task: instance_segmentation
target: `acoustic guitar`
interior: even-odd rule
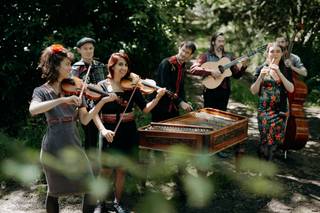
[[[219,78],[215,78],[211,75],[207,76],[202,80],[202,84],[207,88],[210,89],[214,89],[218,87],[222,82],[224,78],[232,76],[232,73],[230,69],[233,66],[243,61],[256,54],[257,53],[265,51],[267,45],[264,45],[252,51],[251,51],[246,55],[240,57],[231,61],[229,58],[225,57],[221,58],[219,61],[213,62],[206,62],[201,65],[201,67],[206,69],[207,70],[218,70],[221,72],[221,76]]]

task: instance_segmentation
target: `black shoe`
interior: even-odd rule
[[[115,203],[113,204],[114,210],[115,211],[117,212],[115,213],[129,213],[130,211],[125,210],[125,208],[120,205],[121,204]]]
[[[113,209],[113,204],[109,204],[108,206],[105,202],[98,204],[96,208],[95,209],[94,213],[107,213],[110,211],[108,210],[113,211],[114,207]]]

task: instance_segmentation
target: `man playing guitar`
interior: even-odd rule
[[[217,109],[225,111],[227,110],[227,106],[231,90],[230,77],[227,77],[222,80],[221,77],[223,77],[221,71],[218,69],[211,69],[200,66],[206,62],[217,62],[221,60],[230,59],[227,61],[235,59],[234,58],[231,53],[225,52],[224,47],[225,42],[223,33],[215,33],[211,38],[210,49],[205,53],[200,56],[195,64],[191,68],[191,74],[198,75],[205,77],[211,75],[215,79],[221,79],[222,81],[220,85],[215,88],[211,89],[207,88],[204,88],[203,93],[204,103],[204,107],[208,107]],[[240,78],[244,73],[247,67],[247,60],[241,62],[243,66],[239,67],[236,65],[231,66],[230,68],[233,78]]]

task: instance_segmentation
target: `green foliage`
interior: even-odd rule
[[[1,145],[0,154],[0,160],[2,160],[6,158],[11,157],[17,150],[17,148],[18,144],[22,144],[22,141],[18,140],[14,138],[9,137],[9,136],[2,132],[0,132],[0,147]]]
[[[43,135],[44,135],[47,128],[47,125],[44,119],[44,118],[43,114],[42,116],[37,116],[33,117],[29,116],[27,117],[26,124],[21,127],[19,132],[18,137],[23,139],[26,146],[32,148],[40,149]]]
[[[1,146],[0,153],[0,167],[4,160],[5,160],[11,157],[15,156],[19,149],[19,143],[21,146],[22,142],[10,137],[2,132],[0,132],[0,148]],[[2,169],[0,169],[0,182],[1,182],[7,179],[4,174]]]
[[[277,36],[282,35],[286,35],[289,39],[293,35],[297,25],[303,20],[304,30],[298,34],[299,36],[294,42],[293,53],[297,53],[301,58],[308,71],[308,76],[306,79],[309,88],[309,92],[320,89],[316,84],[320,81],[320,77],[318,69],[319,66],[320,48],[319,36],[320,28],[319,22],[320,18],[320,2],[317,0],[304,1],[300,0],[278,0],[274,1],[240,0],[215,1],[211,0],[199,0],[197,5],[193,10],[194,14],[193,19],[194,26],[192,26],[199,34],[208,36],[217,31],[225,32],[226,42],[226,49],[240,55],[245,51],[269,42],[274,41]],[[314,99],[308,99],[311,101]]]
[[[137,212],[146,213],[175,213],[176,211],[173,206],[169,201],[164,198],[164,196],[158,193],[149,193],[137,204]]]
[[[28,101],[30,101],[33,89],[43,83],[36,69],[41,50],[48,45],[59,42],[70,48],[74,47],[77,40],[84,36],[91,36],[97,40],[96,55],[102,62],[106,62],[111,53],[124,49],[130,56],[133,71],[143,76],[151,76],[161,60],[176,52],[176,36],[184,27],[184,18],[185,10],[193,5],[195,0],[158,1],[152,0],[147,1],[141,0],[105,1],[99,0],[61,1],[63,0],[47,1],[33,0],[26,2],[21,0],[3,1],[0,25],[3,33],[0,40],[0,50],[6,54],[1,54],[0,83],[1,97],[6,113],[1,116],[0,127],[12,135],[16,135],[20,128],[26,124]]]
[[[232,79],[232,84],[231,82],[232,87],[232,91],[231,96],[235,101],[242,103],[249,106],[255,109],[258,103],[258,98],[257,96],[252,94],[250,91],[251,82],[250,82],[247,80],[236,80]]]

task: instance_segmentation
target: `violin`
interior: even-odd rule
[[[136,87],[140,89],[140,91],[144,94],[150,94],[157,90],[161,88],[162,87],[157,86],[155,81],[151,79],[141,79],[140,76],[134,73],[130,73],[130,74],[129,78],[123,79],[120,82],[120,84],[123,90],[132,90]],[[174,93],[169,90],[166,89],[166,93],[171,97],[173,98],[177,98],[178,96]]]
[[[96,85],[89,84],[85,84],[82,79],[79,78],[74,76],[74,77],[67,78],[62,80],[61,85],[61,87],[63,91],[66,95],[81,95],[81,92],[83,88],[84,87],[83,95],[89,99],[94,100],[98,100],[102,98],[103,97],[108,96],[108,93],[100,89],[100,87]]]

